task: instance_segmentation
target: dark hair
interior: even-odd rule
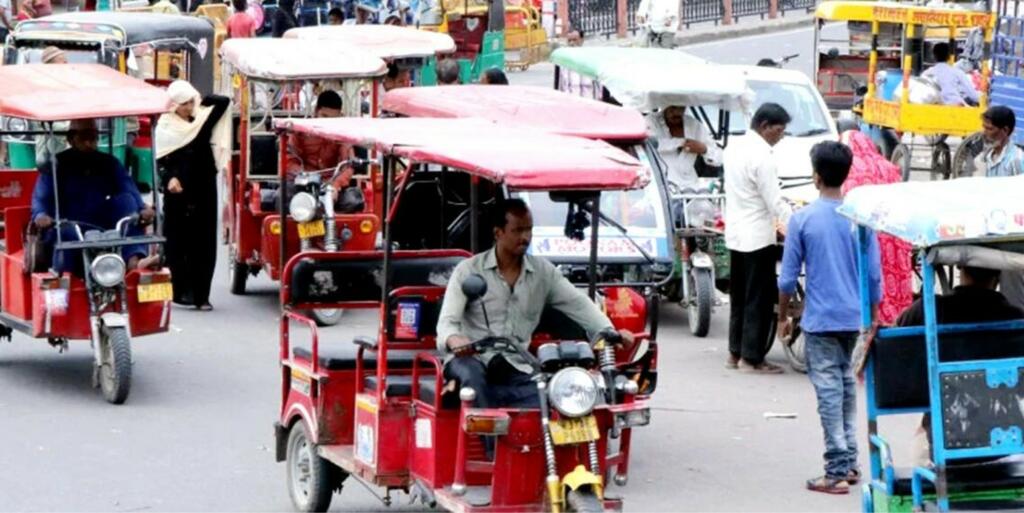
[[[316,104],[316,109],[325,108],[341,110],[343,105],[340,95],[332,90],[325,90],[318,96]]]
[[[1006,129],[1012,133],[1015,128],[1015,114],[1010,108],[1000,105],[996,105],[988,108],[982,115],[983,119],[989,122],[997,128],[1002,129]]]
[[[769,102],[760,106],[755,113],[751,121],[751,128],[755,130],[765,125],[771,126],[782,125],[788,125],[791,121],[791,117],[783,107],[776,103]]]
[[[487,85],[508,85],[509,83],[507,77],[503,71],[497,67],[493,67],[485,70],[484,74],[487,80]]]
[[[399,75],[400,70],[397,64],[393,62],[387,64],[387,75],[386,73],[387,78],[392,80],[396,79]]]
[[[339,7],[334,7],[329,10],[328,14],[328,18],[333,17],[339,18],[340,20],[344,21],[345,17],[343,12]]]
[[[995,269],[967,266],[964,266],[960,269],[971,278],[971,279],[980,284],[989,284],[998,279],[1002,271]]]
[[[852,162],[853,156],[851,149],[844,144],[834,141],[822,141],[812,147],[810,155],[813,171],[820,177],[826,187],[840,187],[848,176]]]
[[[529,213],[529,208],[523,200],[518,198],[510,198],[497,202],[491,211],[491,223],[493,228],[503,229],[508,224],[507,215],[511,213],[515,215]]]
[[[944,42],[940,42],[933,45],[932,49],[932,53],[934,58],[936,62],[947,62],[949,59],[951,50],[949,44]]]
[[[438,82],[442,84],[459,84],[459,66],[457,62],[451,59],[444,59],[438,63],[437,70]]]
[[[232,5],[236,12],[244,12],[247,10],[248,4],[247,0],[232,0]]]
[[[756,66],[763,67],[779,67],[777,62],[770,58],[761,58],[756,64]]]

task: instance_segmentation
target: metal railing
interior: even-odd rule
[[[617,32],[617,7],[616,0],[568,0],[569,21],[572,28],[583,30],[587,36],[594,35],[610,36]]]
[[[801,11],[810,12],[814,10],[817,4],[817,0],[779,0],[778,6],[779,10],[783,14],[788,11]]]
[[[721,21],[724,14],[724,8],[722,0],[682,0],[682,4],[681,8],[683,24],[687,27],[694,23],[713,22],[717,24]]]
[[[641,0],[627,0],[627,30],[635,34],[639,28],[637,23],[636,14]]]
[[[733,0],[732,5],[732,12],[734,20],[738,21],[740,17],[759,15],[762,20],[769,14],[770,6],[769,0]]]

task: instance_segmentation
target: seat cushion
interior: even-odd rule
[[[408,375],[390,375],[386,377],[387,385],[387,389],[385,392],[386,397],[409,397],[412,393],[412,376]],[[434,393],[436,389],[436,381],[434,376],[419,376],[419,392],[420,400],[429,404],[433,404],[434,400]],[[378,384],[376,376],[371,375],[364,378],[364,386],[366,391],[376,391]]]
[[[326,369],[334,371],[355,370],[358,347],[354,344],[340,344],[328,346],[322,343],[319,352],[319,365]],[[411,369],[416,354],[426,352],[422,350],[388,350],[388,367],[396,369]],[[364,351],[363,362],[364,369],[375,369],[377,364],[376,352]],[[308,348],[297,346],[292,349],[295,356],[308,360],[311,360],[311,352]]]
[[[947,467],[947,479],[950,494],[1007,489],[1024,488],[1024,459],[1015,456],[992,462],[970,465],[951,466]],[[909,496],[913,493],[911,483],[912,469],[908,468],[897,468],[896,473],[893,494]],[[925,494],[934,493],[934,485],[925,479],[922,483]]]

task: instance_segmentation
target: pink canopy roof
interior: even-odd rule
[[[641,114],[633,110],[571,95],[548,88],[524,86],[464,85],[393,89],[384,96],[382,108],[386,111],[412,117],[479,117],[506,125],[541,129],[555,133],[609,141],[642,140],[646,137],[646,124]]]
[[[649,172],[635,158],[603,142],[547,133],[521,128],[502,127],[485,120],[472,119],[400,118],[333,118],[329,119],[277,120],[277,127],[341,142],[374,148],[382,152],[413,160],[457,168],[517,190],[615,190],[643,187],[649,180]]]
[[[344,25],[336,26],[324,25],[296,28],[287,31],[283,37],[288,38],[338,41],[366,51],[382,59],[421,57],[428,57],[440,53],[450,53],[455,51],[455,41],[447,34],[390,25]]]
[[[235,38],[226,40],[222,45],[220,51],[224,61],[245,75],[261,79],[286,81],[291,80],[345,78],[368,78],[383,75],[387,65],[379,58],[344,43],[329,41],[308,41],[292,39],[250,38]]]
[[[168,112],[172,106],[166,91],[142,81],[122,74],[106,66],[94,64],[26,64],[0,66],[0,115],[39,121],[54,121],[78,119],[148,115]]]

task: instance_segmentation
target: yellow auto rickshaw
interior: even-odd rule
[[[905,181],[910,175],[915,136],[923,137],[931,151],[931,173],[946,178],[955,175],[965,159],[951,158],[947,137],[965,137],[980,130],[982,113],[988,106],[990,70],[986,60],[966,61],[964,65],[973,75],[979,95],[977,105],[943,105],[937,85],[920,75],[931,63],[931,48],[940,42],[947,43],[951,50],[949,64],[956,64],[956,49],[960,43],[976,33],[986,47],[992,42],[995,17],[990,13],[954,8],[931,8],[899,3],[850,1],[825,1],[816,9],[815,42],[817,53],[815,72],[821,92],[832,109],[852,108],[860,118],[862,129],[871,135],[888,159],[901,166]],[[844,53],[822,34],[827,22],[845,21],[851,29]]]

